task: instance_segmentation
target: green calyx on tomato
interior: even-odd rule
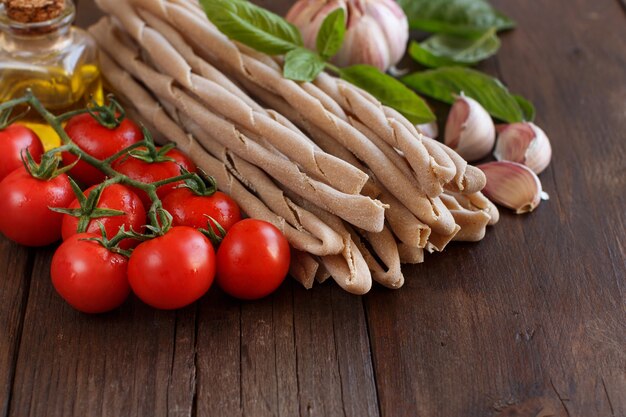
[[[217,192],[217,183],[215,179],[207,174],[203,171],[197,167],[197,175],[193,176],[185,181],[183,182],[185,183],[176,188],[186,188],[190,190],[194,195],[204,197],[209,197],[213,195]],[[185,169],[181,168],[181,174],[186,174],[189,172]]]
[[[123,225],[117,234],[113,238],[109,239],[104,225],[100,222],[97,223],[100,230],[100,234],[93,234],[93,237],[84,238],[80,240],[92,241],[96,242],[111,252],[119,254],[128,258],[132,255],[132,250],[123,249],[119,247],[119,244],[126,239],[146,240],[146,237],[133,231],[126,231]],[[82,231],[79,235],[84,233]]]
[[[50,180],[69,171],[74,167],[76,163],[60,168],[61,159],[56,152],[50,152],[44,153],[41,157],[41,162],[38,164],[34,159],[29,150],[25,149],[21,154],[22,163],[29,174],[34,178],[41,180]]]
[[[208,226],[205,230],[204,228],[198,229],[198,231],[205,235],[212,243],[217,248],[223,240],[227,233],[227,231],[222,227],[220,223],[210,216],[206,215],[205,216],[208,220]],[[217,232],[214,230],[217,229]]]
[[[98,206],[103,190],[113,183],[107,182],[102,183],[90,192],[87,198],[78,185],[70,178],[72,189],[79,203],[80,207],[75,209],[71,208],[49,208],[53,211],[79,218],[77,229],[78,234],[86,232],[89,224],[92,219],[117,216],[123,216],[125,213],[119,210],[100,208]]]
[[[92,106],[87,107],[88,112],[100,125],[109,129],[117,129],[125,118],[126,114],[124,109],[112,95],[107,95],[108,105],[99,105],[93,101]]]
[[[170,143],[162,147],[158,148],[155,145],[151,133],[143,126],[141,127],[144,138],[145,146],[141,148],[135,149],[128,153],[129,156],[150,164],[164,162],[176,162],[175,159],[167,155],[172,150],[176,147],[176,144]]]

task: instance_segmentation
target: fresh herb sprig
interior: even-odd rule
[[[301,82],[313,81],[322,71],[327,70],[369,92],[384,104],[394,108],[415,124],[428,123],[437,119],[428,104],[420,97],[396,79],[382,72],[373,66],[359,65],[339,69],[328,61],[338,53],[342,46],[346,29],[346,20],[345,11],[341,8],[329,14],[324,21],[318,34],[315,51],[304,48],[302,38],[297,28],[281,17],[244,0],[200,0],[208,17],[219,30],[230,38],[261,52],[271,55],[285,55],[284,76],[289,79]]]
[[[298,29],[282,17],[244,0],[200,0],[209,19],[229,38],[269,55],[285,55],[283,74],[288,79],[300,82],[312,82],[322,71],[327,70],[367,91],[384,104],[397,110],[415,124],[429,123],[437,119],[427,103],[407,86],[422,94],[446,103],[452,103],[455,96],[462,92],[480,102],[492,116],[506,122],[533,121],[535,111],[533,105],[522,97],[513,94],[497,79],[464,66],[472,65],[495,54],[501,46],[496,31],[515,27],[515,22],[492,8],[486,0],[398,0],[408,16],[412,27],[436,33],[424,42],[412,44],[408,52],[415,60],[436,70],[414,73],[399,80],[368,64],[339,68],[329,62],[341,49],[346,31],[346,18],[344,8],[339,8],[328,15],[321,26],[316,43],[316,52],[305,48],[302,36]]]

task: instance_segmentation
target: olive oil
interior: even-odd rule
[[[42,22],[16,22],[8,17],[4,5],[0,4],[0,102],[20,97],[29,89],[33,92],[46,108],[52,112],[58,114],[84,107],[92,101],[99,103],[103,101],[102,79],[97,63],[97,48],[92,38],[81,29],[71,26],[75,13],[74,4],[67,0],[58,16]],[[25,124],[37,133],[47,150],[60,145],[60,139],[53,129],[44,122],[35,111],[31,111],[19,122]]]

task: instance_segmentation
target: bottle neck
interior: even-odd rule
[[[30,55],[34,53],[40,54],[43,52],[53,52],[66,46],[71,42],[71,25],[75,16],[75,7],[71,0],[67,0],[64,8],[60,15],[52,19],[39,22],[29,23],[23,23],[8,18],[4,4],[0,3],[0,49],[8,53],[20,55]]]

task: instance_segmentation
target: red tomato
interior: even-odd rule
[[[20,244],[28,246],[46,246],[60,239],[61,235],[62,214],[51,211],[48,207],[67,207],[75,197],[67,175],[62,174],[48,181],[36,179],[22,166],[9,174],[0,184],[0,231],[10,239]]]
[[[227,231],[236,223],[241,220],[241,215],[239,207],[234,200],[227,195],[221,192],[217,192],[210,196],[199,196],[195,194],[188,188],[181,188],[173,191],[167,195],[163,201],[163,208],[169,212],[173,217],[173,226],[188,226],[198,229],[203,228],[207,228],[209,220],[206,216],[209,216],[216,221]],[[218,234],[218,229],[211,223],[214,231]]]
[[[101,235],[99,223],[103,225],[108,238],[114,237],[118,232],[120,227],[124,226],[126,231],[133,230],[137,232],[141,232],[143,227],[146,223],[146,213],[143,204],[138,196],[128,188],[122,185],[116,184],[112,184],[103,190],[97,205],[98,208],[119,210],[127,214],[118,216],[95,218],[89,222],[86,232]],[[66,214],[63,219],[62,228],[62,236],[64,240],[77,233],[79,218]],[[119,246],[123,249],[128,249],[138,245],[139,241],[132,239],[124,239]],[[70,203],[68,208],[75,209],[81,207],[77,199],[76,199]],[[86,197],[98,186],[93,186],[85,191]]]
[[[22,166],[21,152],[25,149],[29,151],[35,161],[39,162],[44,151],[42,144],[39,138],[32,130],[22,125],[16,124],[12,124],[5,129],[0,131],[0,181],[13,171]]]
[[[172,228],[164,235],[142,243],[133,251],[129,263],[128,275],[130,284],[135,294],[148,305],[161,309],[176,309],[184,307],[196,301],[206,293],[212,284],[215,273],[215,254],[211,242],[201,233],[191,228],[182,226]]]
[[[290,263],[290,247],[288,241],[276,227],[269,223],[253,219],[245,219],[234,225],[221,243],[217,253],[217,283],[224,291],[234,297],[247,300],[253,300],[262,298],[274,292],[284,280],[288,272]]]
[[[65,131],[75,144],[91,156],[101,160],[105,159],[133,144],[143,140],[143,134],[138,125],[126,117],[116,129],[110,129],[103,126],[89,114],[81,114],[70,119],[65,127]],[[83,161],[79,161],[70,172],[71,177],[87,186],[95,185],[105,180],[105,175],[96,168]],[[62,154],[64,164],[68,165],[76,161],[77,157],[69,153]]]
[[[175,160],[163,162],[149,163],[133,157],[122,158],[113,164],[113,169],[135,180],[146,183],[150,183],[174,177],[181,175],[181,167],[190,172],[196,172],[195,164],[184,154],[176,149],[173,149],[165,155]],[[179,185],[180,181],[159,187],[156,194],[162,199]],[[151,207],[152,203],[147,194],[143,190],[132,189],[141,199],[147,210]]]
[[[128,259],[122,255],[110,251],[97,242],[85,240],[84,239],[100,237],[96,234],[84,233],[75,235],[62,243],[53,256],[51,267],[51,276],[53,285],[61,297],[77,310],[86,313],[103,313],[119,307],[126,299],[130,292],[130,288],[127,277]]]

